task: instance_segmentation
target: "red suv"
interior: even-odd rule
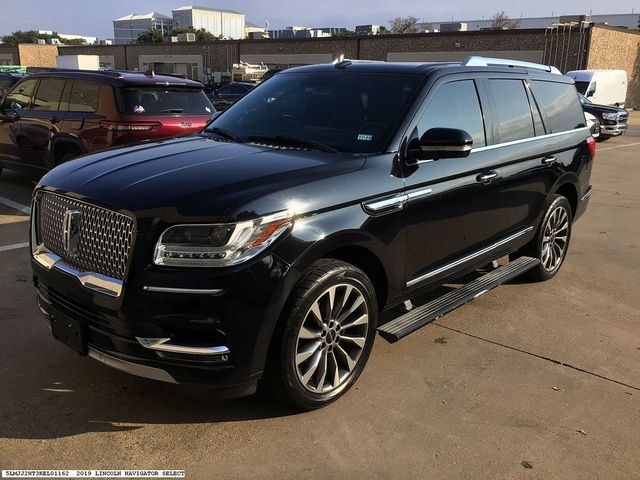
[[[204,92],[202,84],[182,77],[147,73],[108,71],[73,71],[55,70],[30,75],[15,85],[0,102],[0,168],[34,171],[39,173],[80,155],[142,140],[176,136],[200,131],[216,111]]]

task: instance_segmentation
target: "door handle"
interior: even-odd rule
[[[542,159],[542,164],[547,165],[549,165],[553,163],[557,160],[555,156],[551,155],[547,156]]]
[[[498,177],[498,172],[494,171],[491,171],[486,173],[480,174],[476,177],[476,180],[481,183],[485,183],[485,184],[489,183],[494,179]]]

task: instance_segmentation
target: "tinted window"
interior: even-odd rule
[[[173,87],[137,86],[120,89],[124,113],[135,115],[163,115],[180,114],[203,115],[211,115],[215,110],[204,92],[201,88]]]
[[[486,145],[482,113],[474,81],[470,80],[465,80],[448,83],[438,88],[434,96],[429,103],[426,110],[418,124],[418,135],[422,136],[427,130],[438,127],[462,129],[471,135],[473,139],[473,147],[477,148]]]
[[[489,87],[494,99],[495,103],[497,122],[496,126],[499,140],[501,143],[528,138],[534,136],[534,131],[532,117],[526,91],[522,80],[503,80],[491,79],[489,82]]]
[[[417,90],[423,77],[416,75],[348,72],[337,70],[328,72],[296,72],[279,74],[249,92],[213,122],[212,126],[226,129],[246,138],[255,137],[271,137],[282,135],[323,143],[343,152],[375,153],[382,150]]]
[[[590,82],[579,81],[575,81],[575,86],[578,92],[580,92],[582,94],[586,94],[588,86],[589,86]]]
[[[59,110],[60,99],[66,82],[64,79],[41,79],[38,89],[33,101],[33,110],[54,111]]]
[[[578,97],[578,93],[572,84],[560,83],[544,81],[533,81],[532,84],[534,95],[538,104],[542,109],[545,115],[545,124],[547,128],[547,133],[554,133],[571,130],[585,126],[585,117],[580,103]]]
[[[19,84],[8,94],[3,103],[5,109],[19,110],[29,108],[31,99],[37,83],[37,80],[33,79],[31,80],[27,80]]]
[[[93,82],[77,80],[74,80],[71,92],[69,110],[73,112],[95,112],[99,109],[100,91],[100,84]]]

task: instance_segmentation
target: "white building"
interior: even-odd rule
[[[172,11],[174,28],[186,28],[191,27],[197,30],[204,29],[217,37],[221,37],[227,39],[243,39],[245,36],[245,15],[235,11],[215,8],[211,8],[196,6],[184,6]]]
[[[128,15],[117,19],[113,21],[114,35],[114,44],[128,44],[136,41],[139,35],[150,30],[160,30],[164,34],[170,33],[173,28],[173,20],[169,17],[156,12],[141,15],[135,14]]]
[[[85,44],[91,45],[97,43],[97,37],[93,37],[85,36],[70,34],[62,34],[58,33],[58,38],[65,40],[82,40]],[[45,30],[39,30],[38,33],[42,35],[53,35],[53,31]],[[63,43],[61,42],[52,42],[55,43]]]

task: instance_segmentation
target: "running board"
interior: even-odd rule
[[[383,338],[391,343],[395,342],[433,321],[492,289],[515,278],[540,264],[540,260],[535,258],[523,256],[480,277],[421,306],[416,308],[381,326],[378,331]]]

